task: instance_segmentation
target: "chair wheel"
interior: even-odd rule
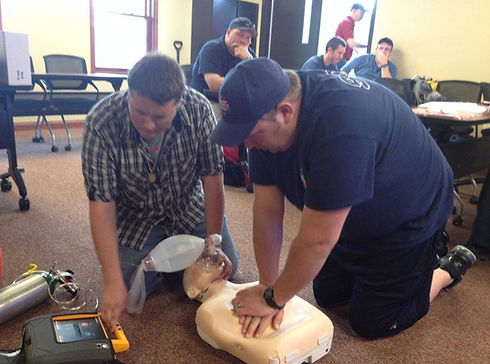
[[[59,148],[56,146],[52,146],[51,149],[52,152],[58,152]]]
[[[44,143],[45,141],[43,137],[38,137],[40,138],[37,138],[39,143]]]
[[[23,197],[19,199],[19,207],[21,211],[25,211],[29,210],[30,206],[30,202],[28,198],[27,197]]]
[[[33,143],[39,143],[39,138],[37,137],[33,137],[32,140]]]
[[[72,148],[70,144],[64,146],[65,151],[70,151]]]
[[[478,198],[477,196],[473,195],[472,195],[469,200],[470,203],[474,204],[478,204],[479,199]]]
[[[453,225],[457,226],[461,226],[462,224],[462,217],[460,216],[455,216],[452,221]]]
[[[1,182],[1,191],[3,192],[7,192],[11,190],[12,188],[12,183],[6,179],[3,179]]]

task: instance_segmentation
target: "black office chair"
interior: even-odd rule
[[[438,82],[436,90],[442,94],[446,101],[463,102],[469,102],[480,103],[482,95],[482,88],[480,83],[471,81],[457,80],[443,80]],[[478,136],[478,130],[471,127],[463,126],[455,126],[452,131],[457,137],[468,138],[473,131],[475,131],[475,136]],[[475,179],[469,175],[469,181],[473,186],[473,191],[470,200],[471,203],[478,203],[478,198],[476,194],[477,187]],[[469,183],[465,180],[462,182],[460,178],[455,179],[456,192],[458,185]],[[457,195],[458,202],[460,200],[459,193]]]
[[[84,58],[70,55],[54,54],[43,56],[45,65],[46,73],[60,73],[87,74],[87,67]],[[50,90],[86,90],[89,83],[96,91],[100,91],[93,81],[89,80],[47,80],[46,83]]]
[[[480,83],[476,82],[469,81],[455,80],[444,80],[438,82],[437,87],[437,91],[443,95],[446,101],[469,102],[473,102],[477,103],[481,102],[482,90]]]
[[[192,71],[193,65],[191,64],[186,64],[180,66],[184,74],[186,82],[186,85],[190,87],[192,76]]]
[[[490,83],[486,82],[482,82],[481,84],[483,99],[486,102],[490,103]],[[486,128],[481,130],[481,134],[484,136],[490,135],[490,128]]]
[[[488,160],[490,160],[490,136],[485,136],[481,138],[472,138],[463,142],[451,143],[447,143],[439,145],[441,150],[452,168],[455,180],[455,189],[454,194],[458,204],[458,208],[455,208],[455,215],[453,219],[453,224],[458,226],[462,224],[463,208],[463,202],[457,190],[457,186],[463,184],[472,183],[475,181],[467,182],[463,180],[464,177],[470,175],[473,171],[486,169],[488,166]]]
[[[375,80],[380,84],[391,90],[397,94],[401,98],[410,106],[415,106],[415,102],[411,88],[409,79],[405,79],[383,78]]]
[[[35,126],[35,134],[31,141],[38,143],[44,142],[44,139],[42,135],[42,126],[45,125],[47,126],[51,135],[52,143],[51,151],[57,151],[58,149],[56,145],[55,136],[53,131],[46,118],[49,113],[49,94],[45,85],[41,80],[35,80],[31,88],[27,90],[16,91],[12,107],[13,116],[28,116],[37,115],[37,120]],[[30,63],[31,73],[35,73],[32,57],[30,57]],[[34,87],[38,86],[42,91],[37,91]]]
[[[68,141],[64,148],[67,151],[71,150],[71,136],[64,116],[62,110],[65,106],[69,106],[74,103],[73,94],[69,95],[62,93],[57,93],[57,91],[76,90],[82,91],[87,89],[90,84],[96,91],[96,102],[100,93],[98,88],[92,80],[46,80],[45,83],[50,94],[49,101],[49,107],[57,110],[62,121],[67,135]],[[42,56],[45,64],[46,73],[62,73],[87,74],[87,67],[84,58],[70,55],[56,54]],[[94,101],[82,95],[76,102],[81,103],[85,102],[93,105]],[[57,151],[56,146],[54,149],[53,151]]]

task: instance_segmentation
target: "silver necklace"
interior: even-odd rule
[[[150,184],[152,184],[156,182],[156,175],[155,171],[156,165],[159,159],[160,153],[162,148],[162,144],[164,133],[162,133],[159,144],[159,148],[156,156],[154,160],[152,160],[151,156],[149,159],[140,151],[140,152],[145,160],[149,171],[147,175],[147,179]]]

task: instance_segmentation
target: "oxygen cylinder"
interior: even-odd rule
[[[0,324],[7,321],[17,315],[46,300],[49,296],[49,288],[51,277],[42,273],[35,273],[19,281],[4,288],[0,289]]]

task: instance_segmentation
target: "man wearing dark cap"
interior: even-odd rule
[[[353,329],[362,337],[377,338],[395,334],[411,326],[428,312],[430,302],[443,288],[455,286],[477,258],[467,249],[458,245],[447,255],[439,259],[436,254],[443,228],[452,209],[452,171],[438,147],[418,118],[404,102],[392,92],[373,82],[348,78],[341,74],[328,74],[322,71],[283,71],[277,63],[267,58],[258,58],[241,62],[225,78],[219,94],[222,117],[209,138],[222,145],[233,145],[243,142],[250,150],[249,160],[250,176],[255,188],[253,212],[253,240],[259,275],[259,284],[238,293],[232,302],[246,336],[260,337],[269,325],[279,329],[285,303],[313,280],[313,289],[318,305],[329,306],[350,302],[350,322]],[[279,271],[279,260],[283,234],[284,196],[303,212],[298,235],[292,240],[284,270]]]
[[[252,37],[258,36],[254,25],[248,18],[240,17],[232,20],[224,36],[217,39],[211,40],[204,44],[199,53],[193,66],[191,86],[198,91],[202,92],[206,89],[217,91],[220,87],[227,72],[235,66],[241,61],[249,58],[256,57],[255,52],[249,47]]]
[[[341,37],[346,41],[347,45],[343,58],[347,61],[351,58],[353,52],[353,48],[365,48],[368,46],[358,42],[354,40],[354,30],[355,22],[361,21],[363,17],[366,10],[362,4],[356,3],[351,6],[351,13],[346,19],[339,23],[335,35]]]

